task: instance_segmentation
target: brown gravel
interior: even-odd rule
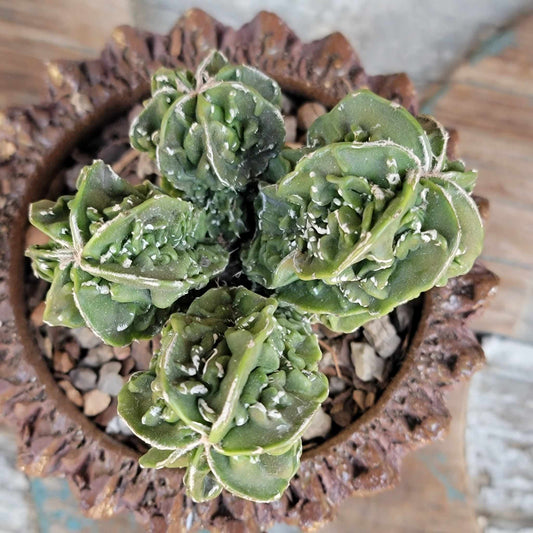
[[[74,387],[70,381],[66,380],[58,381],[58,384],[65,393],[68,399],[78,407],[83,407],[83,398],[81,393]]]
[[[45,308],[45,302],[43,301],[42,300],[32,312],[30,316],[30,319],[35,326],[38,327],[42,326],[44,322],[43,321],[43,316]]]
[[[326,113],[327,109],[321,104],[317,102],[308,102],[299,107],[297,114],[297,120],[298,126],[302,131],[307,131],[316,118]]]
[[[55,350],[52,357],[54,369],[61,373],[67,373],[74,368],[74,362],[67,351],[59,351]]]
[[[88,392],[83,396],[84,406],[83,410],[85,415],[90,417],[95,416],[101,413],[108,407],[111,402],[111,396],[108,394],[97,389],[95,389]]]

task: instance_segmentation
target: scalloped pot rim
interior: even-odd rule
[[[65,157],[81,140],[140,101],[149,91],[149,76],[159,65],[195,67],[211,48],[221,49],[233,62],[252,64],[277,80],[285,91],[332,106],[349,91],[365,86],[387,98],[395,100],[415,113],[417,107],[414,89],[406,75],[367,76],[349,42],[339,33],[305,45],[275,14],[262,12],[237,31],[224,26],[200,10],[189,10],[167,35],[157,35],[125,27],[117,27],[99,59],[86,61],[60,61],[49,64],[49,101],[25,109],[11,108],[0,114],[0,180],[2,199],[0,242],[0,403],[4,419],[19,428],[19,464],[28,475],[66,475],[87,514],[93,518],[106,517],[129,509],[154,532],[206,527],[214,531],[260,531],[281,520],[308,529],[333,518],[336,507],[350,494],[367,494],[389,487],[397,481],[401,459],[406,452],[438,437],[450,422],[441,394],[442,387],[469,377],[485,359],[475,336],[464,324],[493,291],[498,279],[479,264],[469,273],[425,294],[421,321],[402,367],[376,405],[337,436],[304,454],[300,470],[281,499],[273,504],[257,504],[226,494],[206,504],[195,504],[183,494],[181,470],[141,470],[137,463],[137,454],[96,428],[62,393],[48,369],[31,332],[24,296],[24,237],[27,225],[26,216],[29,203],[44,195]]]

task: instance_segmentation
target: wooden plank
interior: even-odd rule
[[[531,60],[530,52],[533,47],[533,18],[527,16],[518,27],[512,27],[494,36],[491,40],[489,51],[486,46],[481,53],[475,53],[470,61],[463,63],[454,73],[454,80],[457,82],[486,87],[505,93],[531,95],[533,84],[533,66]],[[500,53],[491,56],[495,48],[502,48]],[[479,67],[480,61],[483,61],[483,67]]]
[[[476,186],[476,193],[492,200],[499,199],[533,210],[533,189],[530,170],[533,166],[533,145],[531,139],[525,138],[515,138],[511,144],[506,137],[487,132],[475,127],[461,126],[459,136],[460,140],[459,151],[461,157],[473,168],[478,169],[480,177]],[[440,120],[447,120],[442,116]],[[490,210],[493,214],[495,209]]]
[[[507,264],[514,264],[533,271],[533,210],[525,208],[511,202],[506,202],[504,197],[499,196],[491,199],[491,213],[489,219],[485,225],[486,237],[483,257]]]
[[[479,330],[509,335],[522,340],[533,340],[533,332],[529,325],[533,324],[533,177],[531,169],[533,164],[533,15],[521,20],[518,25],[497,35],[455,71],[432,107],[432,112],[447,126],[457,128],[460,134],[460,154],[468,165],[480,170],[476,193],[488,198],[491,203],[490,218],[486,225],[486,235],[483,259],[501,277],[501,287],[495,299],[483,316],[472,323]]]
[[[489,308],[485,310],[483,314],[473,320],[472,327],[481,332],[489,332],[521,339],[533,343],[533,330],[527,326],[529,320],[532,315],[530,307],[533,296],[533,271],[516,266],[504,264],[500,261],[487,261],[483,263],[500,277],[500,285],[498,291],[493,299]]]
[[[0,52],[2,59],[0,63],[0,107],[11,105],[21,105],[38,102],[44,94],[43,80],[45,71],[44,61],[61,58],[70,59],[96,57],[115,26],[122,24],[132,24],[132,19],[128,0],[95,0],[88,2],[81,0],[0,0]]]

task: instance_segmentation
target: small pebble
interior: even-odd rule
[[[302,437],[303,440],[310,440],[319,437],[325,437],[329,432],[331,428],[332,422],[331,417],[320,407],[314,415],[311,420],[307,428],[303,434]]]
[[[346,382],[343,379],[336,376],[334,376],[329,379],[329,390],[330,394],[337,394],[345,390],[347,386]]]
[[[65,342],[63,346],[64,350],[69,353],[69,354],[72,359],[77,361],[79,359],[81,350],[79,343],[74,340],[70,340],[66,342]]]
[[[382,380],[384,365],[384,361],[376,355],[375,350],[369,345],[365,343],[354,342],[350,344],[352,361],[354,366],[357,377],[363,381],[369,381],[374,378]]]
[[[35,326],[38,327],[42,326],[44,323],[43,318],[45,307],[45,301],[41,301],[35,308],[32,312],[30,316],[30,319]]]
[[[352,397],[361,410],[365,410],[365,398],[366,394],[364,391],[360,390],[354,390]]]
[[[283,93],[282,94],[281,108],[284,115],[290,115],[293,113],[294,109],[294,103],[292,99],[287,96]]]
[[[111,434],[116,434],[131,435],[133,434],[127,425],[122,419],[121,417],[117,415],[110,421],[106,428],[106,433]]]
[[[334,364],[333,354],[329,351],[325,351],[327,352],[324,352],[322,357],[320,361],[319,362],[319,366],[320,370],[324,370],[326,367],[335,365]]]
[[[83,328],[76,328],[71,330],[72,336],[80,343],[81,347],[89,349],[103,343],[89,328],[81,327]]]
[[[286,145],[289,148],[294,149],[298,149],[303,147],[303,143],[299,142],[287,142]]]
[[[384,316],[380,318],[369,322],[363,326],[364,335],[374,347],[377,352],[381,357],[386,358],[390,357],[396,350],[400,344],[401,340],[397,333],[388,316]]]
[[[110,395],[97,389],[94,389],[84,394],[83,398],[84,404],[84,408],[83,408],[85,416],[95,416],[104,411],[109,405],[111,401]]]
[[[64,391],[68,399],[74,404],[79,407],[83,406],[83,398],[80,392],[74,387],[70,381],[66,380],[62,380],[58,382],[59,387]]]
[[[135,366],[135,362],[132,357],[129,357],[123,361],[123,367],[122,365],[121,375],[125,376],[129,376]]]
[[[50,359],[52,358],[53,349],[52,340],[47,336],[43,338],[43,344],[42,344],[45,356]]]
[[[131,347],[129,346],[124,346],[120,347],[113,347],[113,350],[115,358],[119,360],[124,360],[130,356],[131,352]]]
[[[374,392],[368,392],[365,398],[365,408],[367,409],[371,407],[375,404],[375,400],[376,396]]]
[[[112,362],[105,363],[101,368],[99,372],[100,377],[111,374],[115,374],[115,375],[119,374],[122,367],[121,363],[117,361],[110,361]]]
[[[352,410],[346,410],[343,405],[342,409],[332,414],[332,418],[335,423],[341,427],[346,427],[351,423],[352,419]]]
[[[149,175],[157,173],[157,168],[155,163],[153,159],[146,153],[140,153],[137,159],[136,171],[136,175],[139,176],[142,180],[146,179]]]
[[[84,367],[79,367],[71,371],[69,375],[71,379],[73,384],[78,390],[85,391],[91,390],[95,387],[97,379],[96,373],[91,369]]]
[[[114,353],[113,348],[104,344],[100,344],[88,350],[86,357],[85,357],[82,362],[85,365],[93,367],[98,367],[114,358]]]
[[[124,382],[123,377],[118,374],[105,374],[99,378],[97,386],[99,390],[108,394],[112,396],[117,396],[122,388]]]
[[[295,142],[297,137],[297,122],[296,117],[292,116],[285,116],[284,118],[286,134],[285,142],[287,143],[291,142]]]
[[[61,351],[55,350],[53,354],[52,360],[54,369],[58,372],[65,373],[65,374],[74,368],[74,363],[69,354],[65,351]]]
[[[137,370],[148,370],[152,355],[151,345],[149,341],[142,340],[133,342],[131,346],[131,355],[135,361]]]
[[[320,116],[327,112],[326,108],[321,104],[317,102],[308,102],[299,107],[297,114],[297,119],[298,127],[302,130],[307,131],[313,122]]]
[[[33,245],[44,245],[48,243],[49,237],[44,233],[40,230],[33,226],[29,226],[26,235],[26,240],[25,244],[26,248]]]
[[[94,420],[94,422],[102,426],[107,427],[113,418],[117,416],[117,405],[118,403],[116,398],[112,398],[110,405],[103,411],[99,414],[97,416]]]
[[[414,311],[414,307],[409,303],[398,306],[395,311],[399,327],[399,329],[401,332],[405,331],[411,322],[413,317]]]

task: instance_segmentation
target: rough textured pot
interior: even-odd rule
[[[31,331],[24,294],[24,239],[28,204],[46,194],[53,176],[72,149],[98,128],[126,111],[149,93],[149,75],[158,65],[194,67],[211,48],[220,48],[232,61],[253,64],[277,79],[284,91],[331,106],[351,89],[364,86],[415,111],[417,106],[414,89],[405,74],[367,77],[354,50],[340,33],[305,45],[277,16],[264,12],[237,31],[224,26],[200,10],[190,10],[167,35],[156,35],[125,27],[117,28],[99,60],[76,62],[56,62],[49,65],[49,102],[24,109],[9,109],[0,115],[0,321],[0,402],[2,417],[16,426],[19,434],[19,464],[26,473],[37,476],[66,475],[89,517],[106,517],[128,509],[155,531],[193,529],[201,526],[220,531],[262,531],[278,520],[310,528],[332,518],[337,505],[350,494],[366,495],[386,488],[396,483],[401,459],[410,450],[439,437],[446,429],[450,418],[442,398],[442,389],[459,380],[467,378],[484,362],[481,347],[465,323],[492,292],[497,278],[479,264],[469,273],[423,295],[422,315],[401,368],[375,406],[335,437],[304,454],[299,472],[280,501],[273,504],[256,504],[225,494],[210,502],[197,505],[184,495],[181,470],[140,470],[135,452],[101,432],[62,394],[45,363]]]

